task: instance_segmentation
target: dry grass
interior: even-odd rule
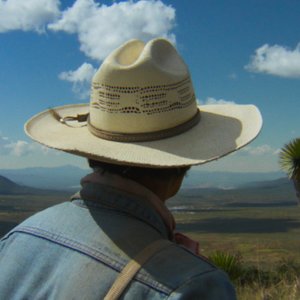
[[[277,264],[283,259],[291,259],[300,264],[300,242],[299,238],[300,234],[300,206],[293,207],[259,208],[241,208],[212,211],[201,211],[193,213],[181,212],[183,213],[175,213],[175,219],[178,224],[177,229],[187,234],[199,242],[202,255],[208,256],[213,252],[217,250],[234,253],[240,253],[246,263],[266,268],[271,265]]]
[[[274,285],[266,286],[258,282],[254,283],[250,285],[243,285],[245,286],[238,285],[236,286],[237,298],[241,300],[300,300],[300,280],[296,278],[293,282],[282,281]]]
[[[233,280],[239,300],[300,300],[300,242],[299,238],[300,234],[300,207],[294,207],[261,208],[251,207],[253,208],[224,210],[188,212],[176,213],[175,216],[178,223],[178,229],[189,235],[194,239],[199,241],[202,254],[208,257],[217,251],[233,255],[239,255],[241,258],[241,277]]]

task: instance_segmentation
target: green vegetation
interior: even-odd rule
[[[282,280],[277,283],[273,283],[268,285],[263,284],[258,280],[252,284],[246,285],[236,285],[237,298],[241,300],[300,300],[300,294],[299,279],[295,279],[295,281],[291,282],[287,282]]]
[[[209,256],[209,260],[213,262],[218,267],[226,272],[235,286],[237,291],[238,299],[284,299],[300,299],[300,265],[291,260],[282,259],[281,261],[270,269],[266,270],[253,266],[248,265],[243,263],[241,254],[234,254],[217,251]]]
[[[242,264],[240,254],[236,254],[226,253],[218,250],[209,255],[208,259],[212,262],[218,267],[227,273],[232,281],[237,281],[245,275],[245,270]]]
[[[53,205],[66,201],[70,198],[70,194],[64,193],[57,193],[57,192],[53,195],[47,195],[43,194],[39,195],[32,194],[20,195],[0,195],[0,238],[11,229],[24,220],[35,213]]]
[[[279,155],[279,160],[281,168],[287,173],[289,178],[291,179],[295,179],[299,181],[300,181],[300,138],[293,140],[289,143],[284,146],[281,151]]]
[[[281,151],[279,155],[279,160],[281,168],[287,173],[289,178],[294,181],[294,185],[298,199],[299,202],[300,200],[300,138],[298,138],[293,140],[289,143],[284,146]]]
[[[300,247],[300,207],[296,206],[268,207],[226,208],[221,209],[213,208],[205,210],[174,212],[175,217],[177,224],[177,230],[186,233],[199,242],[201,251],[205,256],[209,256],[213,252],[218,250],[228,253],[240,253],[243,257],[244,262],[251,264],[263,266],[275,264],[283,258],[289,258],[295,260],[295,262],[300,263],[300,255],[299,251]]]

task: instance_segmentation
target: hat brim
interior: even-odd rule
[[[179,135],[155,141],[126,143],[111,141],[99,138],[90,133],[87,126],[78,125],[68,126],[56,120],[49,110],[43,112],[30,119],[25,125],[25,131],[32,139],[46,146],[84,157],[117,164],[163,168],[179,166],[188,166],[202,164],[217,159],[230,153],[244,146],[254,139],[260,131],[262,126],[262,118],[260,113],[256,106],[252,105],[203,105],[199,108],[201,112],[201,119],[199,123],[191,129]],[[58,107],[54,109],[62,116],[73,116],[89,112],[89,104],[79,104]]]

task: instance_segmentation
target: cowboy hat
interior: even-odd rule
[[[84,157],[117,164],[161,168],[202,164],[217,159],[234,151],[246,145],[259,134],[262,124],[262,120],[259,110],[253,105],[197,105],[190,74],[186,65],[174,47],[169,41],[159,38],[145,44],[138,40],[131,40],[114,51],[105,59],[93,78],[90,103],[67,105],[47,110],[31,118],[25,125],[25,131],[34,140],[46,146]]]

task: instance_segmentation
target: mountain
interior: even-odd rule
[[[14,191],[17,191],[22,187],[16,184],[12,181],[3,176],[0,175],[0,194],[9,194]]]
[[[292,181],[287,178],[289,177],[282,177],[274,180],[262,181],[256,181],[247,183],[240,186],[240,188],[259,188],[264,189],[273,188],[274,186],[283,188],[284,187],[291,187],[292,185]]]
[[[297,205],[297,199],[293,185],[293,184],[287,177],[266,181],[252,182],[233,189],[207,188],[196,187],[192,188],[182,188],[179,192],[170,202],[170,206],[180,206],[184,205],[185,207],[202,208],[205,206],[209,207],[214,206],[240,207],[255,206],[270,206],[293,205]]]
[[[80,184],[80,179],[91,171],[70,165],[65,166],[57,167],[39,167],[19,169],[4,169],[0,170],[0,174],[15,182],[20,185],[30,186],[31,187],[43,189],[68,190],[73,190],[78,188]]]
[[[198,168],[192,168],[188,173],[184,181],[183,186],[185,188],[215,188],[228,189],[237,188],[244,185],[252,182],[256,182],[272,180],[278,179],[283,177],[286,175],[282,172],[265,172],[267,173],[259,172],[250,172],[246,173],[238,172],[217,172],[203,171]]]
[[[5,177],[0,175],[0,195],[17,195],[36,194],[44,194],[55,193],[55,191],[44,190],[30,187],[17,184],[9,179]]]
[[[0,169],[0,174],[19,184],[37,188],[66,190],[73,189],[78,189],[80,184],[80,179],[92,171],[69,165],[65,166],[57,167],[42,167],[18,169]],[[183,183],[183,188],[204,188],[202,187],[211,188],[236,188],[249,183],[277,179],[284,176],[284,174],[280,172],[258,173],[244,173],[222,172],[215,172],[201,171],[197,167],[190,170]]]
[[[191,170],[182,187],[178,194],[170,202],[171,205],[180,205],[185,204],[193,207],[207,205],[227,206],[268,205],[293,205],[297,203],[297,199],[292,182],[285,177],[280,172],[268,173],[241,173],[211,172],[195,171]],[[30,168],[15,170],[0,170],[0,194],[46,194],[51,195],[59,190],[62,192],[73,192],[79,189],[80,178],[81,178],[90,171],[72,166],[62,166],[64,167],[46,168]],[[262,180],[265,178],[271,178],[271,180]]]

